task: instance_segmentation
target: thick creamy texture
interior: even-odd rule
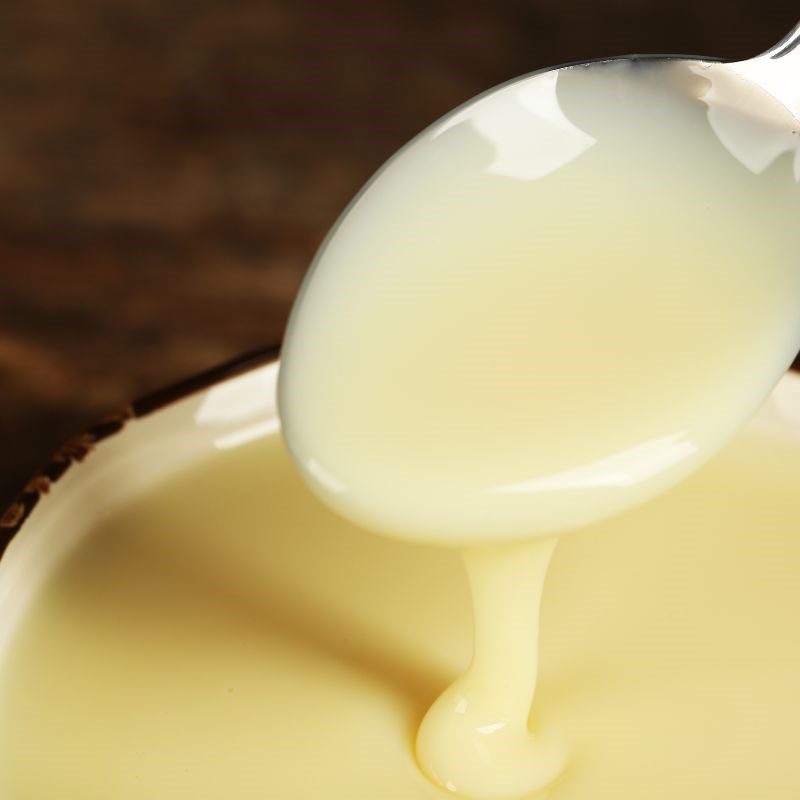
[[[607,62],[534,75],[489,93],[432,126],[394,157],[354,201],[321,249],[291,316],[283,354],[278,401],[287,442],[306,480],[332,507],[366,527],[395,537],[464,545],[547,535],[586,524],[642,502],[678,481],[722,445],[762,402],[800,345],[800,162],[796,162],[800,123],[777,103],[757,103],[758,91],[719,65],[658,60]],[[733,110],[736,100],[756,109],[754,118]]]
[[[0,796],[5,800],[139,800],[150,797],[166,800],[353,800],[359,798],[430,800],[449,796],[422,776],[414,761],[413,737],[426,706],[469,664],[472,638],[469,591],[457,552],[390,541],[349,526],[309,495],[275,435],[225,452],[131,503],[96,528],[59,567],[35,598],[0,662]],[[645,506],[563,539],[553,556],[542,608],[543,632],[535,719],[564,743],[571,756],[548,800],[795,800],[800,794],[800,770],[796,757],[800,694],[800,638],[796,618],[800,602],[800,539],[796,525],[800,445],[752,428],[682,486]]]
[[[564,758],[556,744],[538,741],[525,726],[535,688],[538,603],[545,575],[544,545],[526,544],[489,552],[484,546],[548,536],[602,520],[664,492],[711,456],[756,409],[785,369],[800,344],[800,192],[799,123],[785,107],[723,65],[692,61],[639,60],[598,63],[530,76],[488,93],[434,124],[393,158],[353,202],[323,245],[291,316],[281,367],[279,401],[288,447],[307,482],[332,508],[370,529],[398,538],[470,547],[467,558],[477,623],[475,664],[434,705],[418,733],[418,758],[423,769],[441,785],[475,798],[517,797],[552,780]]]
[[[464,553],[472,596],[474,620],[474,650],[469,669],[440,696],[426,714],[417,735],[416,750],[421,768],[437,783],[450,790],[478,798],[521,797],[556,780],[566,760],[565,747],[547,730],[544,739],[531,729],[530,713],[538,675],[540,606],[547,570],[556,541],[535,539],[529,542],[474,548]]]

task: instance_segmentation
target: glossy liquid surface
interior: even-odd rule
[[[366,527],[395,537],[464,545],[544,536],[590,523],[647,500],[683,477],[723,444],[767,396],[800,345],[800,162],[796,160],[800,123],[777,103],[756,103],[759,91],[726,73],[724,66],[698,62],[648,60],[599,63],[534,75],[489,93],[435,124],[392,159],[351,205],[323,247],[292,314],[283,355],[279,399],[286,440],[307,482],[330,506]],[[745,95],[753,116],[731,109]]]
[[[473,604],[474,626],[474,653],[468,670],[439,697],[425,715],[417,736],[416,751],[421,768],[434,782],[454,792],[474,798],[518,798],[551,784],[560,774],[568,757],[564,746],[550,729],[536,730],[538,719],[529,720],[538,677],[540,609],[547,571],[556,541],[535,539],[529,542],[474,548],[464,553]]]
[[[414,762],[413,739],[423,712],[444,687],[466,669],[473,645],[469,592],[458,553],[392,541],[351,527],[318,503],[299,480],[276,434],[222,453],[140,498],[97,527],[60,566],[36,597],[0,663],[0,795],[5,800],[112,800],[317,799],[389,798],[419,800],[448,797],[422,776]],[[543,728],[556,732],[571,755],[567,766],[548,800],[753,800],[794,800],[800,793],[795,721],[800,717],[800,634],[795,620],[800,603],[800,542],[796,521],[800,442],[752,427],[682,487],[613,521],[564,538],[553,556],[542,608],[543,631],[535,716]]]

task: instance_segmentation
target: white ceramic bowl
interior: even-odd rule
[[[0,519],[0,652],[9,639],[24,608],[54,564],[90,530],[96,520],[131,497],[197,462],[198,458],[278,428],[275,400],[279,350],[275,348],[253,353],[146,396],[104,418],[66,442],[31,480]]]
[[[98,520],[129,502],[136,495],[233,448],[276,431],[279,427],[275,399],[279,363],[277,351],[265,351],[242,359],[135,402],[70,440],[29,484],[1,519],[0,537],[0,657],[10,641],[29,602],[65,554],[96,528]],[[781,437],[800,444],[800,375],[787,373],[750,425],[769,428]]]

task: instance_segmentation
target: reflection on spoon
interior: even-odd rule
[[[486,95],[461,112],[456,112],[432,131],[432,138],[436,138],[462,123],[470,126],[494,148],[496,154],[485,170],[493,174],[523,180],[532,180],[550,174],[576,158],[596,143],[596,139],[576,127],[564,114],[559,105],[557,86],[560,72],[552,72],[541,76],[537,81],[515,82]]]
[[[784,153],[794,153],[794,180],[800,182],[800,125],[780,99],[762,88],[764,82],[780,91],[784,88],[785,70],[775,70],[776,63],[766,60],[756,60],[733,65],[708,63],[691,65],[691,70],[710,81],[710,88],[700,97],[708,108],[708,122],[727,151],[753,173],[760,174]],[[745,116],[740,110],[744,107],[749,111]],[[782,78],[780,82],[771,81],[776,77]]]
[[[488,492],[495,494],[534,493],[582,489],[610,487],[627,488],[662,472],[694,454],[697,448],[690,442],[685,440],[685,433],[678,433],[644,443],[579,468],[518,483],[489,488]]]

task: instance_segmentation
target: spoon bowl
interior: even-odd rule
[[[290,319],[278,392],[282,423],[293,458],[312,489],[337,511],[374,530],[401,538],[460,545],[526,539],[584,526],[644,502],[684,478],[717,451],[759,406],[791,361],[800,344],[800,185],[800,100],[789,79],[800,72],[796,33],[761,58],[731,64],[700,58],[636,56],[569,65],[515,79],[472,100],[426,129],[385,164],[345,210],[317,254]]]

